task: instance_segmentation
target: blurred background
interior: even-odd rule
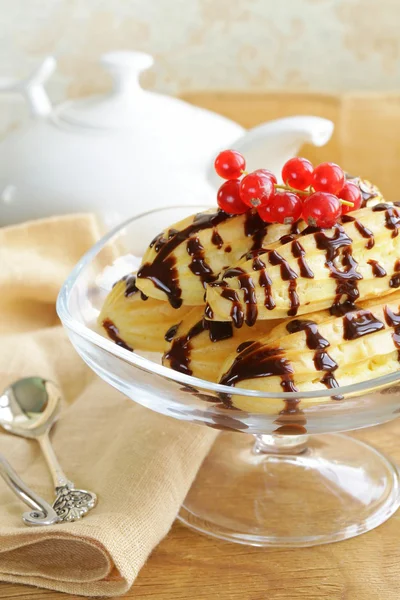
[[[55,54],[58,60],[58,67],[48,86],[52,99],[56,101],[106,90],[110,82],[98,63],[99,55],[109,50],[122,49],[142,50],[153,54],[156,65],[142,79],[144,87],[174,94],[203,90],[243,90],[247,91],[290,90],[341,92],[352,90],[397,91],[400,85],[400,36],[398,30],[400,19],[400,2],[394,0],[119,0],[0,0],[0,71],[2,75],[22,76],[47,54]],[[16,117],[14,100],[1,98],[3,104],[14,103],[13,114],[2,107],[0,129],[11,126]]]
[[[394,0],[0,0],[0,79],[19,81],[34,71],[46,56],[53,55],[57,61],[56,71],[43,80],[53,108],[66,100],[84,99],[93,94],[107,94],[112,84],[110,73],[98,62],[102,54],[112,51],[142,51],[154,56],[154,65],[140,76],[141,84],[145,89],[174,96],[227,117],[242,127],[250,128],[271,120],[296,115],[313,115],[334,121],[335,130],[328,144],[317,147],[310,144],[302,147],[301,153],[316,163],[328,160],[338,163],[351,174],[363,176],[380,186],[387,199],[398,199],[397,175],[400,158],[400,1]],[[101,161],[96,156],[96,148],[85,148],[86,133],[78,130],[71,144],[65,128],[55,136],[53,115],[47,114],[47,129],[39,118],[29,147],[21,134],[16,144],[12,135],[30,119],[27,104],[20,93],[0,93],[0,196],[3,203],[1,223],[14,222],[20,218],[19,205],[44,206],[39,211],[21,213],[26,219],[47,214],[50,198],[57,197],[59,212],[78,207],[89,210],[99,197],[99,188],[104,190],[104,204],[112,196],[129,206],[132,181],[127,178],[135,154],[137,162],[151,166],[154,148],[158,148],[157,166],[171,178],[163,187],[171,190],[172,198],[185,197],[196,200],[192,191],[196,187],[200,201],[205,197],[198,185],[175,191],[172,177],[182,180],[182,173],[197,170],[204,180],[216,152],[239,137],[239,130],[231,126],[231,137],[218,134],[211,118],[191,131],[193,119],[184,120],[184,114],[166,117],[166,104],[153,106],[153,100],[143,101],[140,107],[134,97],[128,107],[127,97],[122,111],[109,103],[106,117],[102,107],[89,119],[97,119],[101,113],[101,128],[115,121],[122,123],[131,144],[122,146],[115,130],[115,148],[104,134]],[[92,162],[92,173],[112,174],[114,178],[93,188],[88,165],[70,158],[78,155],[78,151]],[[251,148],[270,160],[274,145],[266,141],[264,149]],[[32,156],[32,148],[46,149],[46,155]],[[151,146],[149,141],[157,131],[159,140]],[[109,167],[106,152],[114,158],[113,168]],[[191,148],[190,159],[184,156],[189,144]],[[157,193],[156,188],[147,194],[154,199]],[[200,111],[191,111],[200,120]],[[75,190],[71,182],[74,175],[76,180]],[[64,181],[59,177],[64,166]],[[19,161],[23,149],[25,161]],[[275,154],[285,155],[282,149]]]

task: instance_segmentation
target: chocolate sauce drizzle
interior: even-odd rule
[[[400,261],[399,259],[395,261],[394,269],[394,273],[391,278],[389,282],[389,286],[392,288],[396,288],[400,287]]]
[[[264,269],[266,265],[265,264],[258,255],[257,257],[254,257],[252,263],[252,268],[254,271],[258,271]]]
[[[212,320],[214,316],[213,310],[212,309],[208,302],[207,304],[206,302],[205,311],[205,315],[207,318],[208,319]]]
[[[277,376],[281,378],[281,386],[284,392],[294,392],[298,391],[293,382],[293,369],[289,361],[285,358],[284,353],[281,348],[269,348],[263,345],[259,342],[255,342],[241,351],[228,370],[221,378],[220,383],[229,386],[234,386],[241,381],[261,377]]]
[[[300,227],[300,223],[301,225],[302,221],[300,218],[299,220],[294,222],[291,227],[290,232],[291,234],[296,235],[300,234],[301,232]]]
[[[319,332],[317,324],[314,321],[305,319],[297,319],[289,322],[286,326],[287,331],[292,334],[301,331],[305,332],[307,348],[315,351],[313,359],[316,370],[326,372],[320,381],[329,389],[338,388],[338,383],[334,375],[334,371],[338,368],[338,365],[325,349],[330,346],[329,341],[324,338]],[[343,396],[336,395],[333,399],[338,400],[343,399]]]
[[[160,289],[166,294],[171,305],[175,308],[179,308],[182,304],[181,294],[182,292],[179,282],[179,276],[176,266],[176,259],[171,253],[183,242],[197,233],[205,229],[216,227],[220,224],[230,219],[234,215],[230,215],[220,210],[214,213],[201,213],[195,216],[193,222],[181,231],[170,229],[166,238],[161,234],[155,238],[149,246],[154,247],[157,254],[152,263],[146,263],[142,265],[137,274],[137,278],[145,278],[150,280],[156,288]],[[196,267],[201,273],[200,277],[210,276],[207,267],[198,265],[201,263],[196,263]]]
[[[274,422],[277,424],[284,423],[273,433],[278,433],[282,434],[286,433],[297,434],[295,431],[286,429],[286,428],[291,427],[300,427],[306,424],[306,419],[303,415],[303,411],[299,410],[299,405],[301,401],[298,399],[287,399],[284,404],[284,408],[279,412],[279,416],[287,417],[283,419],[279,418]],[[301,433],[305,433],[306,431],[303,426]],[[292,418],[296,418],[294,423]],[[287,422],[288,420],[293,422]]]
[[[381,278],[386,276],[387,274],[386,270],[381,266],[377,260],[372,259],[367,261],[370,266],[371,266],[374,277]]]
[[[175,336],[181,323],[180,321],[180,323],[173,325],[168,329],[164,336],[165,342],[166,340],[169,344]]]
[[[268,226],[268,224],[262,220],[257,211],[249,210],[245,215],[244,231],[246,236],[252,238],[253,242],[251,250],[256,250],[261,248]]]
[[[293,369],[286,357],[284,351],[278,347],[268,347],[259,342],[247,341],[238,346],[237,351],[239,355],[233,362],[229,370],[221,378],[220,383],[224,385],[235,386],[241,381],[260,377],[281,376],[281,387],[286,392],[298,392],[293,380]],[[320,333],[317,325],[314,321],[305,319],[295,319],[286,324],[287,332],[291,334],[301,331],[305,332],[307,348],[315,351],[313,359],[316,370],[324,372],[321,382],[329,389],[334,389],[340,387],[333,373],[339,366],[326,350],[331,345]],[[346,314],[343,318],[343,338],[348,341],[385,329],[385,325],[368,310],[359,310],[354,313]],[[385,317],[388,324],[396,328],[393,338],[400,355],[400,314],[396,315],[386,306],[385,311]],[[298,406],[299,400],[286,400],[285,408],[279,415],[299,414]],[[336,395],[331,397],[336,400],[342,400],[344,396]]]
[[[124,296],[129,297],[139,292],[139,290],[136,285],[136,276],[133,274],[129,274],[124,276],[113,284],[113,288],[121,281],[125,282],[125,289]],[[144,302],[149,298],[142,292],[140,292],[141,298]]]
[[[348,214],[344,214],[341,219],[342,223],[354,222],[354,225],[357,230],[364,239],[367,239],[366,246],[364,246],[368,249],[372,249],[375,245],[375,241],[373,232],[360,222],[359,220]]]
[[[271,310],[275,308],[275,304],[274,300],[272,296],[272,282],[267,272],[262,269],[265,269],[265,264],[259,256],[254,256],[252,265],[253,271],[261,271],[260,275],[258,279],[258,283],[260,287],[264,288],[264,293],[265,297],[264,301],[264,305],[267,310]]]
[[[365,226],[358,220],[356,219],[354,223],[355,226],[357,230],[364,239],[367,239],[366,246],[364,246],[368,249],[372,249],[374,247],[375,243],[374,235],[372,231]]]
[[[394,328],[394,331],[392,335],[393,342],[398,350],[398,359],[400,362],[400,314],[395,313],[387,306],[385,306],[384,311],[385,319],[388,326]]]
[[[222,289],[221,295],[223,298],[228,300],[232,303],[230,314],[232,320],[236,328],[241,328],[243,325],[245,317],[241,302],[238,294],[236,290],[226,287]]]
[[[337,307],[345,296],[347,302],[354,306],[357,299],[359,298],[358,281],[364,277],[357,270],[358,264],[352,255],[352,240],[346,233],[341,225],[336,225],[333,237],[329,237],[322,231],[314,234],[318,249],[326,250],[326,266],[329,268],[331,277],[337,280],[335,298],[330,313],[335,314]],[[342,262],[343,270],[340,270],[335,266],[334,261],[339,255],[339,251],[342,247]]]
[[[224,415],[216,413],[210,411],[210,416],[215,424],[215,425],[208,423],[208,426],[217,429],[225,429],[235,431],[248,429],[249,426],[228,415]],[[203,401],[214,404],[216,409],[229,410],[233,409],[245,416],[247,413],[233,406],[230,395],[223,399],[224,394],[219,394],[216,396],[212,396],[203,392],[197,392],[193,392],[193,395]],[[195,411],[192,414],[198,413],[202,418],[204,415],[203,411]],[[195,423],[204,424],[203,418],[201,421],[192,421]],[[193,386],[185,386],[186,389]],[[181,391],[185,391],[182,387]],[[193,388],[194,391],[197,388]]]
[[[246,308],[245,323],[250,327],[254,325],[257,319],[258,312],[257,305],[257,300],[254,282],[250,273],[246,273],[241,267],[235,267],[227,270],[224,274],[224,279],[233,277],[237,277],[240,285],[240,289],[243,289],[244,294],[243,297]],[[234,321],[236,326],[241,326]],[[225,297],[223,292],[221,296]],[[237,310],[234,314],[237,316]],[[233,314],[231,314],[231,315],[233,319]]]
[[[326,265],[330,272],[330,276],[337,280],[335,297],[331,309],[331,314],[340,315],[357,308],[355,303],[359,298],[358,281],[364,277],[357,270],[358,264],[352,254],[352,240],[341,225],[337,224],[333,229],[333,234],[330,238],[325,232],[313,227],[309,227],[300,232],[300,236],[313,234],[318,249],[324,251],[326,256]],[[289,302],[288,316],[293,316],[297,314],[300,304],[299,298],[296,290],[298,274],[291,268],[287,261],[275,250],[266,251],[256,246],[246,256],[247,261],[252,259],[252,271],[260,271],[258,284],[265,289],[265,298],[264,305],[269,310],[273,310],[276,306],[272,293],[272,281],[268,273],[264,262],[260,257],[265,255],[271,265],[280,265],[281,279],[289,282],[288,290]],[[240,286],[246,290],[246,324],[252,324],[257,317],[254,288],[251,278],[236,269],[232,269],[228,271],[231,277],[235,276],[242,279]],[[314,274],[305,260],[306,253],[299,239],[293,239],[294,234],[280,238],[282,242],[291,244],[292,254],[298,261],[300,276],[304,278],[313,278]],[[243,310],[240,305],[239,297],[235,290],[225,289],[221,295],[232,302],[231,317],[234,321],[236,326],[240,327],[244,320]],[[344,215],[343,222],[354,222],[355,226],[362,237],[367,239],[366,248],[371,249],[374,244],[374,233],[351,215]],[[375,277],[385,277],[384,269],[375,262],[370,261]],[[386,226],[397,232],[397,220],[392,216],[386,218]],[[398,277],[393,277],[391,287],[400,286],[400,272]],[[385,210],[394,211],[393,206],[388,209],[386,205],[378,210]],[[335,261],[340,256],[341,263],[340,267],[336,266]],[[298,225],[294,223],[295,227],[293,231],[298,232]]]
[[[176,266],[176,260],[173,255],[165,257],[163,261],[157,259],[162,254],[160,253],[152,263],[146,263],[142,265],[137,274],[138,278],[144,278],[152,281],[153,285],[165,293],[170,303],[173,308],[180,308],[182,304],[181,293],[181,289],[179,283],[179,275]]]
[[[342,263],[345,270],[344,272],[336,270],[335,267],[331,268],[331,277],[337,279],[336,294],[333,304],[333,307],[340,303],[344,295],[347,301],[355,306],[355,302],[359,299],[359,293],[357,281],[363,278],[361,274],[356,270],[358,265],[351,253],[351,248],[346,248],[343,253]]]
[[[254,283],[251,274],[246,273],[238,277],[241,287],[244,291],[244,301],[246,305],[246,315],[245,322],[249,327],[253,326],[256,322],[258,313],[257,304],[257,300]]]
[[[319,231],[314,233],[314,239],[315,239],[317,248],[326,251],[326,259],[327,263],[332,263],[339,253],[339,249],[343,247],[350,247],[351,249],[352,239],[347,234],[341,225],[336,225],[334,228],[334,233],[332,237],[327,236],[325,232]]]
[[[348,314],[343,317],[343,338],[346,340],[353,340],[358,338],[381,330],[385,328],[384,323],[376,318],[369,310],[360,310]]]
[[[368,201],[373,198],[377,196],[377,192],[372,187],[368,187],[367,184],[358,178],[358,180],[356,183],[360,189],[361,194],[362,198],[362,207],[366,206]]]
[[[119,346],[129,351],[133,351],[133,348],[126,344],[119,335],[119,331],[111,319],[107,318],[103,320],[102,324],[110,339],[113,341]]]
[[[288,423],[279,427],[273,431],[274,434],[285,435],[297,435],[306,434],[308,429],[299,423]],[[280,415],[287,414],[285,411],[281,411]],[[298,410],[298,414],[303,415],[302,411]],[[303,420],[304,424],[306,424],[306,420],[304,417]],[[279,424],[279,419],[274,422]]]
[[[361,310],[361,307],[354,303],[348,300],[345,301],[345,302],[337,304],[331,306],[329,310],[331,315],[336,317],[340,317],[345,315],[350,312],[357,310]]]
[[[175,370],[188,375],[192,375],[192,371],[189,366],[190,362],[191,345],[190,343],[192,339],[204,331],[203,319],[198,322],[188,331],[186,335],[173,339],[171,347],[164,355],[164,358],[170,361],[171,368]]]
[[[284,245],[293,241],[296,239],[296,236],[291,234],[288,234],[281,236],[279,239],[280,244]]]
[[[214,343],[233,337],[233,328],[231,322],[219,322],[207,321],[204,317],[194,325],[185,335],[174,338],[176,331],[169,341],[173,341],[168,351],[164,354],[164,358],[169,360],[171,368],[175,370],[188,375],[192,375],[192,371],[190,368],[192,346],[191,341],[197,336],[206,331],[208,331],[210,341]]]
[[[133,295],[139,291],[136,285],[136,276],[132,274],[123,278],[125,282],[125,291],[124,293],[125,297],[129,297]]]
[[[241,275],[246,272],[240,267],[229,267],[223,274],[224,281],[226,279],[237,277]]]
[[[303,412],[300,408],[301,400],[296,398],[292,399],[286,399],[284,402],[284,408],[279,413],[279,417],[273,422],[279,426],[273,433],[284,435],[296,435],[304,433],[307,433],[305,426],[307,422]]]
[[[263,248],[259,248],[257,249],[251,250],[241,256],[241,259],[245,259],[247,261],[259,256],[267,253],[268,249]]]
[[[314,234],[317,248],[326,252],[326,265],[330,271],[330,276],[337,280],[335,299],[331,309],[333,314],[340,311],[336,307],[345,302],[347,311],[355,308],[355,301],[359,298],[359,294],[357,281],[363,278],[357,270],[358,264],[352,255],[352,240],[347,234],[341,225],[335,225],[333,237],[328,236],[323,231],[310,227],[304,230],[300,235]],[[289,301],[288,315],[293,317],[297,314],[300,304],[299,298],[296,290],[298,274],[293,270],[285,259],[275,250],[270,250],[265,253],[270,264],[274,266],[280,265],[281,275],[282,280],[289,281],[288,291]],[[258,284],[265,289],[265,298],[264,305],[269,311],[276,307],[272,294],[272,281],[261,258],[257,248],[246,255],[247,260],[253,258],[252,267],[254,271],[261,271]],[[301,277],[306,278],[313,278],[314,274],[305,261],[305,251],[299,240],[290,238],[292,255],[297,258]],[[244,318],[238,295],[234,290],[226,290],[220,295],[234,302],[230,313],[237,327],[243,325]],[[247,280],[240,285],[247,289],[247,297],[249,301],[247,305],[246,324],[253,323],[256,306],[253,306],[254,290],[249,289],[249,282],[250,278],[246,276]],[[373,247],[373,233],[360,223],[358,229],[363,237],[368,237],[367,247]],[[339,255],[342,248],[342,263],[343,269],[338,269],[333,262]],[[229,269],[229,276],[243,277],[237,269]],[[354,220],[352,216],[347,221]]]
[[[191,237],[187,243],[187,251],[192,260],[189,265],[189,268],[194,275],[198,276],[202,283],[205,288],[205,284],[214,281],[217,277],[211,268],[206,262],[204,249],[198,237]]]
[[[250,340],[249,341],[245,341],[240,344],[237,348],[236,350],[238,354],[244,350],[254,343],[254,341]]]
[[[219,250],[223,245],[223,243],[224,243],[222,238],[216,229],[214,229],[212,235],[211,240],[212,244],[216,246]]]
[[[272,281],[266,270],[260,271],[259,279],[259,283],[260,287],[264,288],[264,292],[265,296],[264,305],[268,310],[272,310],[275,308],[276,304],[273,298],[272,291]]]
[[[303,247],[299,241],[297,240],[291,242],[291,250],[294,257],[298,259],[298,263],[301,277],[306,278],[314,278],[314,274],[306,262],[305,258],[305,251]]]
[[[385,211],[389,209],[393,208],[393,206],[399,206],[400,204],[400,202],[394,203],[388,203],[382,202],[372,207],[372,211],[375,212],[380,212]]]
[[[373,207],[372,210],[374,212],[385,211],[385,227],[390,230],[392,230],[392,239],[398,236],[400,225],[400,212],[398,209],[400,203],[396,202],[394,206],[384,203],[379,204]]]
[[[313,321],[305,319],[297,319],[288,323],[286,326],[287,331],[292,334],[300,331],[304,331],[306,336],[306,343],[308,348],[315,351],[313,360],[316,370],[325,372],[321,382],[329,389],[333,389],[338,387],[338,383],[334,375],[334,371],[339,367],[336,362],[325,349],[331,345],[319,332],[317,324]],[[359,310],[359,311],[347,314],[343,318],[343,338],[346,340],[353,340],[358,338],[384,329],[385,325],[380,321],[368,310]],[[335,395],[333,399],[339,400],[344,396]],[[399,318],[399,329],[400,327],[400,316]]]
[[[296,280],[298,276],[291,268],[288,263],[276,250],[273,250],[268,253],[268,260],[272,266],[280,265],[281,277],[283,281],[289,281],[288,291],[289,301],[289,309],[287,313],[290,316],[294,316],[297,314],[300,303],[296,290],[297,286]]]
[[[239,354],[232,364],[227,373],[221,378],[220,383],[224,385],[232,386],[244,380],[258,377],[279,376],[281,379],[281,386],[284,392],[294,392],[298,391],[293,382],[293,370],[288,360],[287,361],[282,350],[278,348],[267,348],[259,342],[247,341],[238,346],[237,351]],[[285,409],[281,411],[280,415],[291,415],[301,413],[298,409],[299,399],[293,399],[285,401]]]
[[[231,322],[218,322],[208,321],[205,319],[203,319],[203,324],[204,330],[208,331],[209,335],[210,341],[214,343],[229,339],[233,336],[233,327]]]

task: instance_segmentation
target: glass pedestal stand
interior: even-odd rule
[[[188,526],[200,532],[229,541],[256,546],[296,547],[317,545],[343,540],[371,530],[387,520],[397,509],[400,503],[398,470],[386,457],[364,443],[342,434],[329,434],[310,436],[262,435],[255,437],[244,434],[222,432],[203,464],[179,514],[179,519]]]

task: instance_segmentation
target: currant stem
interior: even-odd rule
[[[293,192],[297,194],[309,195],[309,192],[304,190],[299,190],[290,186],[282,184],[274,184],[275,188],[280,189],[282,189]]]
[[[275,188],[279,189],[283,189],[297,194],[308,195],[310,194],[310,190],[311,190],[311,194],[314,190],[311,188],[308,190],[299,190],[290,186],[283,184],[274,184]],[[340,203],[347,206],[352,207],[354,207],[354,203],[349,201],[344,200],[339,198]]]

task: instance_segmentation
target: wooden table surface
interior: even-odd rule
[[[176,522],[169,534],[155,550],[142,570],[128,594],[123,597],[138,600],[357,600],[398,600],[400,596],[400,513],[398,512],[388,521],[373,531],[347,541],[312,548],[290,549],[261,549],[232,544],[201,536]],[[384,451],[400,463],[400,420],[388,424],[358,432],[354,435]],[[0,584],[0,599],[35,600],[59,600],[78,597],[20,585]]]
[[[140,600],[280,600],[398,600],[400,596],[400,518],[398,513],[376,530],[344,542],[311,548],[295,549],[261,549],[232,544],[201,536],[176,523],[169,534],[153,553],[139,575],[134,585],[125,597]],[[252,94],[201,93],[185,97],[190,101],[225,114],[249,127],[269,118],[275,118],[289,114],[316,114],[337,120],[341,100],[332,96],[298,94],[285,104],[278,95]],[[400,421],[394,422],[353,434],[390,455],[395,461],[400,462]],[[2,583],[0,587],[0,599],[37,600],[58,600],[78,597],[25,586]],[[313,159],[315,152],[321,160],[335,159],[341,142],[336,135],[327,148],[316,150],[309,148],[307,154]],[[370,161],[377,161],[374,152],[369,151]]]

